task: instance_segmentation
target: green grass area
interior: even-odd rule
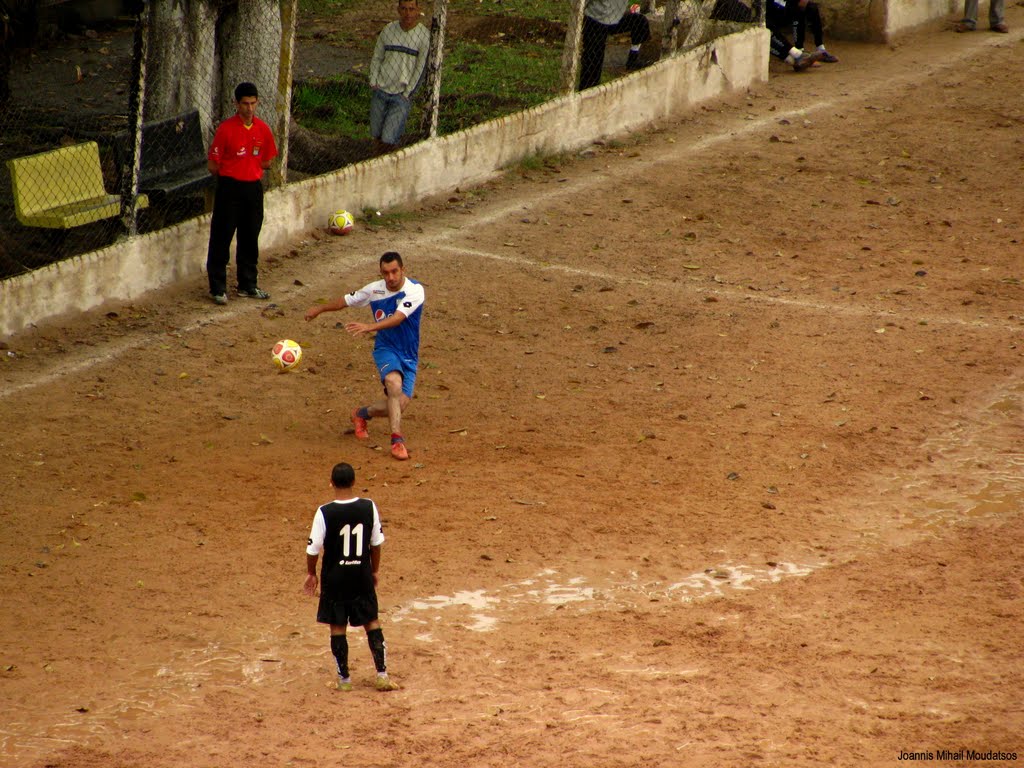
[[[542,103],[556,96],[560,64],[560,55],[554,48],[525,43],[489,45],[467,42],[453,44],[447,53],[442,81],[438,132],[446,134]],[[344,75],[339,78],[298,83],[293,94],[293,116],[303,126],[322,134],[364,138],[369,134],[368,118],[370,91],[364,76]],[[420,93],[410,116],[408,132],[415,135],[421,120],[424,94]]]
[[[526,43],[503,45],[488,45],[466,42],[456,44],[449,50],[441,83],[441,104],[439,118],[439,132],[450,133],[502,115],[510,114],[547,101],[557,96],[560,67],[560,49]]]
[[[370,90],[366,79],[352,75],[345,75],[336,79],[298,83],[293,90],[292,109],[294,119],[304,127],[322,134],[363,138],[369,135],[369,110]]]

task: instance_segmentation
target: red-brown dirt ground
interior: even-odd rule
[[[338,239],[316,234],[287,251],[264,254],[263,282],[274,302],[207,303],[203,279],[19,334],[0,349],[0,606],[0,765],[71,768],[262,766],[684,766],[689,768],[1024,764],[1024,514],[1024,194],[1019,183],[1024,162],[1024,14],[1012,7],[1010,35],[928,29],[893,47],[834,43],[841,62],[796,75],[775,66],[769,84],[576,156],[526,164],[480,189],[459,191]],[[329,469],[343,459],[357,467],[359,490],[378,501],[386,534],[379,590],[395,693],[375,692],[369,653],[359,631],[350,634],[355,691],[335,692],[326,630],[314,622],[315,602],[301,594],[308,531],[316,506],[330,499]],[[413,459],[391,460],[382,424],[373,421],[368,445],[352,437],[346,414],[378,392],[367,341],[336,328],[353,310],[303,322],[306,307],[371,281],[381,251],[397,248],[427,292],[417,396],[403,421]],[[306,353],[298,371],[278,375],[268,359],[271,342],[290,336]]]

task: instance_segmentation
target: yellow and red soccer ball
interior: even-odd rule
[[[339,235],[346,235],[353,229],[355,224],[353,216],[346,210],[340,209],[330,215],[328,223],[328,229],[332,234]]]
[[[275,343],[272,349],[272,360],[275,366],[282,370],[287,370],[293,368],[298,365],[302,357],[302,347],[296,342],[289,339],[284,339]]]

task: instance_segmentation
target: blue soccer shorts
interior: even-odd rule
[[[374,362],[377,367],[382,382],[387,374],[397,370],[402,376],[402,393],[412,399],[414,390],[418,364],[418,360],[403,358],[392,350],[388,349],[375,349],[373,353]]]

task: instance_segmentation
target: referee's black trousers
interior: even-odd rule
[[[230,177],[220,176],[217,181],[212,217],[208,250],[207,270],[211,295],[226,294],[227,282],[227,268],[230,258],[230,246],[232,238],[237,234],[236,252],[237,286],[239,290],[251,291],[258,287],[258,240],[263,221],[263,189],[261,181],[240,181]]]

